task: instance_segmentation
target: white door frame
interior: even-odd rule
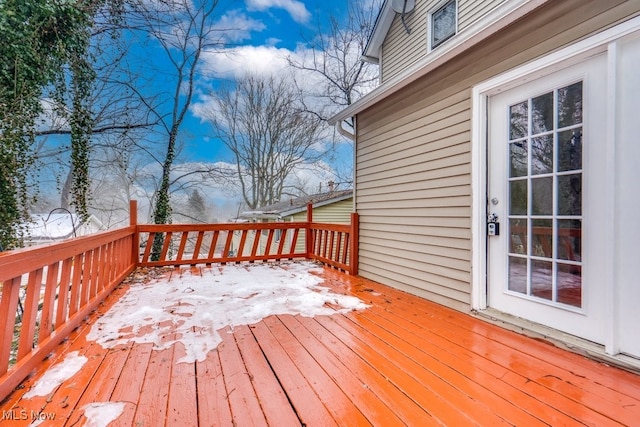
[[[518,86],[527,81],[537,79],[551,73],[576,64],[594,55],[604,52],[608,54],[607,76],[616,76],[617,50],[617,40],[625,36],[640,30],[640,17],[636,17],[581,41],[490,79],[475,86],[472,91],[472,265],[472,279],[471,304],[473,310],[482,310],[487,308],[487,251],[486,247],[487,163],[487,138],[488,98],[502,91]],[[612,266],[605,273],[605,279],[611,285],[606,292],[606,321],[605,330],[609,331],[605,343],[605,351],[610,354],[617,354],[619,349],[617,309],[619,302],[617,296],[615,269],[616,249],[612,239],[608,239],[602,252],[606,265]],[[615,161],[615,112],[616,101],[615,96],[608,96],[607,100],[606,163],[613,165]],[[614,218],[615,201],[615,191],[607,192],[607,199],[602,201],[607,207],[609,218]],[[603,182],[608,188],[614,188],[615,184],[614,168],[609,168]],[[614,221],[608,221],[602,224],[609,236],[615,236]],[[609,94],[616,94],[616,80],[610,77],[607,82],[607,90]]]

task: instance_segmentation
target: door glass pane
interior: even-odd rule
[[[537,137],[532,139],[532,155],[531,163],[532,170],[532,175],[553,173],[553,160],[554,156],[553,149],[553,135],[545,135],[547,136]]]
[[[582,169],[582,128],[575,128],[575,129],[564,131],[558,133],[558,171],[562,172]]]
[[[582,82],[577,82],[509,106],[509,140],[504,145],[509,151],[509,212],[507,220],[509,280],[508,289],[530,297],[540,298],[551,303],[582,307],[582,177],[583,127]]]
[[[509,135],[510,140],[522,138],[528,135],[528,101],[523,102],[510,107],[510,130]]]
[[[518,180],[516,181],[510,181],[510,215],[527,215],[527,180]]]
[[[551,92],[532,99],[532,120],[533,134],[537,134],[553,130],[553,122],[554,100],[553,92]]]
[[[553,300],[553,277],[552,273],[553,263],[548,261],[532,260],[531,263],[531,283],[532,295],[549,300]]]
[[[538,257],[553,258],[553,236],[552,219],[536,219],[532,221],[532,255]]]
[[[581,248],[582,226],[582,220],[558,220],[557,223],[558,242],[557,255],[558,259],[574,261],[581,261]]]
[[[528,293],[527,292],[527,259],[525,258],[509,257],[509,283],[508,290],[524,294]]]
[[[544,178],[531,179],[532,187],[532,215],[552,215],[553,211],[553,177],[546,177]]]
[[[558,263],[557,266],[557,284],[558,294],[557,296],[558,302],[576,307],[581,307],[582,287],[582,270],[581,266]]]
[[[517,254],[526,255],[528,251],[527,241],[528,239],[528,234],[527,219],[509,219],[510,234],[510,243],[509,252],[513,254]]]
[[[582,201],[581,197],[582,175],[580,174],[558,176],[558,215],[569,216],[580,216],[582,213]]]
[[[558,90],[558,125],[560,128],[574,125],[582,123],[582,82],[578,82]]]
[[[526,141],[522,141],[518,142],[510,143],[510,177],[520,177],[528,175],[528,152],[527,145]]]

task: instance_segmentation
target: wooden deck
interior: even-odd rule
[[[286,315],[272,316],[252,326],[238,326],[222,333],[223,341],[203,362],[174,363],[185,353],[181,343],[162,351],[152,350],[152,344],[130,344],[108,349],[86,339],[91,324],[121,297],[127,288],[121,285],[90,318],[89,324],[79,327],[33,374],[0,405],[3,426],[29,425],[35,418],[48,419],[39,425],[85,426],[84,405],[96,402],[124,402],[124,411],[110,426],[239,426],[262,425],[282,426],[365,425],[457,426],[480,425],[550,426],[573,425],[640,425],[640,377],[520,335],[379,284],[326,269],[323,283],[337,292],[354,294],[372,306],[365,310],[327,316],[306,317]],[[44,372],[74,350],[89,358],[81,370],[46,397],[22,398]]]

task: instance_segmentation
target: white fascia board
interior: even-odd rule
[[[332,125],[339,121],[352,117],[429,73],[433,70],[465,52],[489,37],[493,35],[537,8],[553,0],[508,0],[478,21],[466,30],[458,34],[446,45],[429,53],[422,59],[381,85],[365,96],[330,118],[328,122]]]
[[[379,57],[380,49],[390,29],[396,14],[391,7],[391,3],[389,0],[385,0],[374,25],[374,28],[365,48],[363,54],[363,60],[377,64],[380,58]]]

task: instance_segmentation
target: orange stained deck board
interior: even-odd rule
[[[56,418],[39,424],[46,426],[79,426],[85,424],[84,405],[100,402],[124,402],[124,411],[111,426],[158,426],[341,425],[509,425],[524,426],[549,425],[640,426],[640,376],[606,365],[486,323],[478,319],[376,283],[324,269],[325,285],[337,292],[356,295],[371,306],[365,310],[329,316],[306,317],[287,315],[272,316],[254,325],[221,329],[222,343],[201,362],[176,363],[186,352],[181,342],[165,350],[153,350],[151,344],[130,344],[108,349],[85,339],[91,324],[126,291],[123,285],[89,318],[89,324],[79,327],[33,374],[0,405],[1,426],[28,426],[33,419],[15,419],[37,413]],[[82,369],[48,396],[27,399],[22,397],[45,371],[74,350],[89,359]]]

